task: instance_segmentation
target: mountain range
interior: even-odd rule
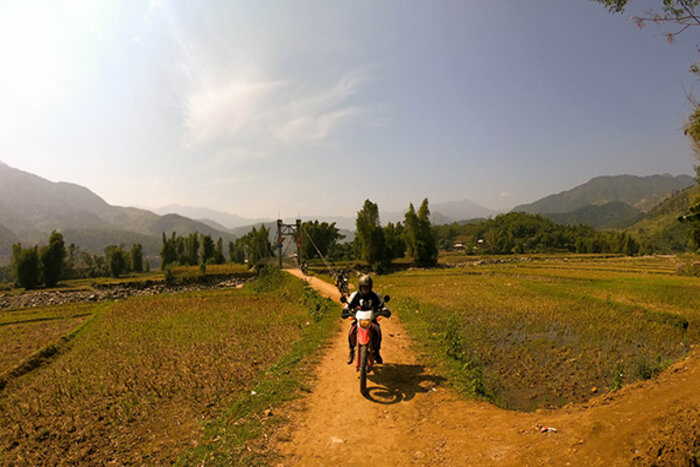
[[[630,224],[633,220],[641,218],[654,207],[674,194],[695,185],[695,180],[689,175],[674,176],[665,174],[646,176],[622,175],[596,177],[569,190],[547,196],[532,203],[519,205],[511,210],[541,215],[561,224],[573,225],[583,223],[598,228],[617,228]]]
[[[274,231],[275,221],[268,219],[251,219],[206,208],[177,205],[169,205],[153,210],[110,205],[95,193],[80,185],[64,182],[53,182],[30,173],[19,170],[0,162],[0,265],[8,262],[12,244],[19,242],[29,245],[45,243],[51,231],[55,229],[63,233],[66,243],[73,243],[86,251],[101,253],[107,245],[142,243],[146,255],[157,255],[160,249],[162,232],[175,232],[182,235],[197,232],[229,241],[246,234],[252,226],[264,223]],[[541,214],[559,223],[569,224],[586,223],[601,228],[623,228],[643,219],[652,208],[674,193],[694,185],[694,179],[689,176],[654,175],[645,177],[620,175],[597,177],[572,189],[540,199],[532,203],[517,206],[512,210]],[[430,204],[432,220],[435,225],[493,216],[499,213],[466,200]],[[338,216],[300,216],[303,220],[316,219],[322,222],[334,222],[348,242],[354,237],[355,218]],[[382,224],[403,221],[405,211],[379,212]]]
[[[175,213],[192,218],[216,228],[225,228],[235,235],[242,235],[248,232],[252,226],[260,224],[273,225],[276,221],[272,219],[255,219],[245,218],[225,212],[204,208],[173,204],[159,208],[153,209],[153,211],[162,214]],[[465,199],[458,201],[452,201],[430,204],[431,220],[434,224],[442,224],[454,222],[466,219],[484,218],[498,214],[498,212],[479,205],[469,200]],[[330,223],[335,222],[339,229],[349,231],[355,230],[356,217],[317,215],[300,215],[299,218],[306,220],[311,219]],[[380,220],[383,225],[390,223],[403,222],[406,211],[380,211]],[[285,219],[285,222],[293,222],[295,219]]]
[[[145,255],[156,255],[160,248],[160,237],[162,232],[175,232],[182,234],[197,232],[230,240],[235,237],[228,232],[216,229],[208,225],[177,214],[159,215],[147,210],[129,207],[112,206],[90,190],[77,184],[62,182],[52,182],[33,174],[16,169],[0,162],[0,264],[8,261],[12,243],[20,241],[27,245],[47,242],[50,232],[55,229],[62,233],[67,244],[74,243],[87,251],[100,252],[108,245],[121,243],[127,246],[136,242],[143,243]]]

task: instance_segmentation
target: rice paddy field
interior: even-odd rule
[[[163,464],[185,459],[194,463],[211,449],[201,449],[213,441],[209,435],[211,427],[226,426],[233,406],[241,414],[255,419],[246,410],[259,407],[249,401],[251,390],[279,369],[279,382],[294,374],[293,365],[314,348],[299,349],[299,341],[311,340],[316,348],[330,329],[331,319],[325,313],[327,304],[303,286],[303,282],[278,272],[241,288],[133,298],[100,304],[80,304],[0,312],[0,375],[4,375],[4,389],[0,389],[0,465],[93,464]],[[233,427],[227,436],[217,435],[218,449],[240,459],[240,444],[255,433],[242,436]],[[260,405],[273,404],[275,396],[258,389]],[[290,379],[281,395],[290,398],[298,384]]]
[[[630,382],[653,377],[671,363],[685,356],[700,340],[700,278],[676,275],[680,260],[675,257],[644,257],[640,258],[577,256],[559,257],[483,258],[453,256],[446,261],[455,267],[430,270],[413,270],[377,277],[376,290],[392,295],[392,308],[396,310],[428,361],[439,368],[454,386],[468,395],[492,401],[505,408],[528,411],[543,407],[558,407],[571,402],[582,402],[599,393],[617,389]]]

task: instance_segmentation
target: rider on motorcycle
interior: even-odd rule
[[[351,294],[345,306],[345,310],[355,310],[359,308],[371,309],[375,314],[384,307],[384,303],[380,296],[372,290],[373,283],[372,278],[368,275],[363,275],[359,280],[359,291],[355,292]],[[374,346],[373,352],[376,363],[382,364],[383,360],[380,354],[380,350],[382,337],[379,324],[375,318],[372,323],[372,342]],[[348,337],[349,348],[348,365],[353,362],[355,355],[355,347],[357,339],[357,321],[353,321]]]

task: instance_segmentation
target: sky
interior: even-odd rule
[[[688,67],[699,58],[700,28],[687,30],[670,45],[663,36],[669,29],[651,23],[640,30],[631,18],[662,2],[639,0],[624,14],[613,15],[590,0],[338,1],[222,1],[0,0],[0,161],[54,181],[68,181],[88,187],[112,205],[158,207],[172,203],[206,207],[247,217],[318,215],[354,216],[368,197],[384,211],[398,211],[427,197],[431,203],[467,199],[499,211],[571,188],[598,175],[692,174],[695,159],[681,127],[692,109],[687,96],[700,90]]]

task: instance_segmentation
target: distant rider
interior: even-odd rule
[[[345,295],[349,293],[348,284],[348,280],[346,276],[345,271],[341,269],[336,278],[335,284],[341,294]]]
[[[375,314],[384,307],[384,303],[380,296],[372,290],[373,284],[372,278],[368,275],[363,275],[359,280],[359,291],[355,292],[351,294],[345,307],[345,310],[354,311],[358,309],[371,309]],[[380,354],[380,350],[382,338],[381,330],[375,317],[372,323],[372,341],[374,345],[373,353],[376,363],[383,364],[383,359]],[[355,347],[357,339],[357,321],[353,321],[348,337],[349,348],[348,365],[353,362],[355,355]]]

